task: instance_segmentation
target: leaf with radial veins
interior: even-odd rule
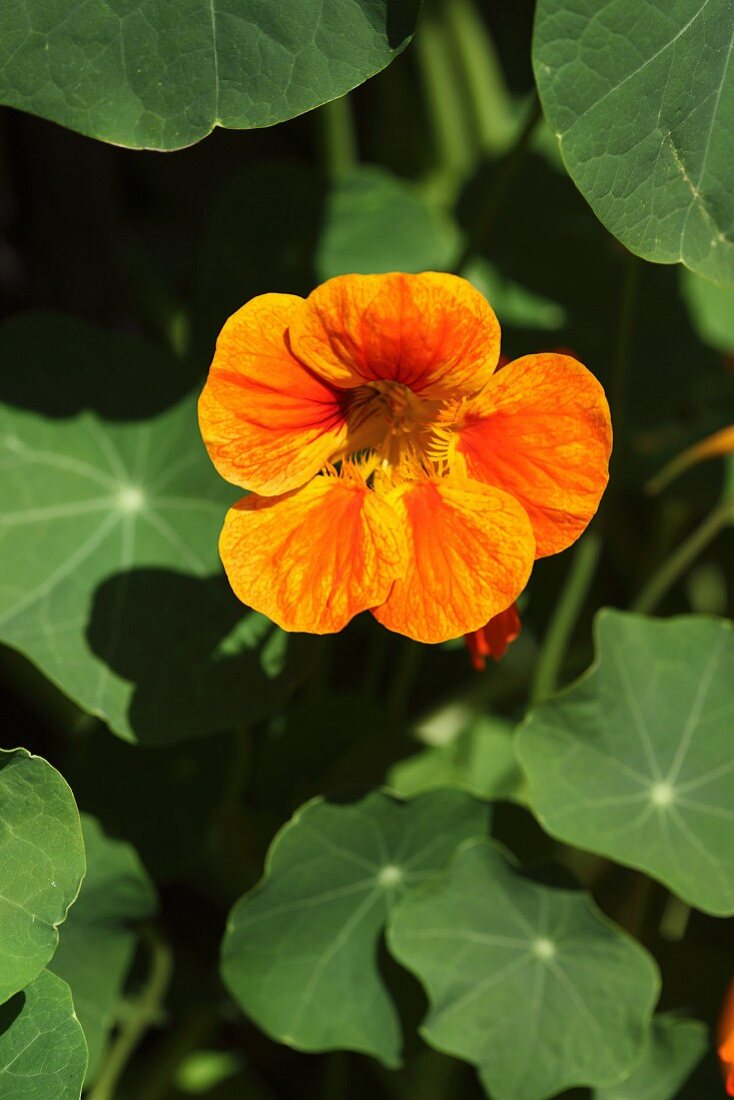
[[[597,658],[591,669],[563,693],[533,709],[518,734],[517,752],[530,785],[530,804],[547,831],[565,842],[648,872],[693,906],[717,915],[734,914],[734,764],[731,747],[734,712],[734,630],[729,622],[694,616],[661,620],[603,610],[596,619]]]
[[[471,840],[461,846],[442,873],[403,899],[388,922],[388,950],[424,984],[430,999],[430,1011],[420,1031],[431,1046],[476,1064],[487,1091],[495,1100],[543,1100],[570,1086],[615,1083],[629,1073],[640,1055],[659,984],[655,963],[645,950],[606,920],[584,892],[541,885],[524,876],[507,858],[501,846],[486,840]]]
[[[290,640],[261,616],[246,612],[230,591],[219,566],[217,542],[227,505],[243,494],[217,477],[200,440],[193,396],[184,396],[191,382],[184,365],[160,349],[51,314],[27,314],[11,319],[0,330],[0,357],[15,368],[0,379],[0,468],[4,485],[0,505],[0,640],[22,652],[68,695],[128,739],[150,744],[173,742],[263,717],[281,705],[292,684],[293,654],[297,650],[309,652],[308,640]]]
[[[68,908],[75,901],[85,870],[85,857],[79,816],[71,790],[59,773],[41,757],[33,756],[24,749],[0,751],[0,1003],[35,979],[53,955],[59,940],[58,926],[66,919]]]
[[[487,832],[487,808],[461,791],[430,792],[406,803],[378,791],[353,804],[333,804],[320,800],[306,804],[280,832],[269,851],[265,874],[258,887],[238,901],[230,916],[222,954],[222,977],[241,1007],[269,1035],[300,1050],[317,1051],[345,1049],[371,1054],[392,1068],[399,1064],[400,1030],[397,1014],[378,969],[378,942],[388,915],[399,898],[442,866],[461,840]]]
[[[663,263],[679,262],[716,282],[734,286],[734,158],[730,147],[734,120],[734,8],[728,0],[538,0],[533,47],[534,68],[545,115],[559,141],[563,159],[572,178],[605,226],[634,252],[647,259]]]
[[[87,1050],[82,1028],[75,1014],[69,987],[60,978],[44,970],[32,983],[0,1007],[0,1094],[4,1100],[79,1100],[86,1070]]]
[[[138,935],[136,925],[155,914],[156,906],[155,891],[133,848],[125,843],[106,836],[94,818],[83,814],[82,823],[87,860],[87,873],[79,895],[62,929],[58,948],[50,964],[50,969],[69,984],[87,1043],[89,1054],[87,1085],[93,1080],[99,1068],[107,1035],[115,1021],[115,1013],[132,959]]]
[[[202,139],[216,126],[240,129],[273,125],[339,97],[384,68],[410,42],[420,0],[246,0],[141,0],[110,3],[99,0],[60,6],[57,0],[33,0],[32,4],[4,4],[0,9],[0,102],[37,114],[94,138],[133,148],[178,149]]]
[[[708,1036],[706,1026],[698,1021],[663,1014],[653,1018],[642,1059],[630,1076],[618,1085],[593,1090],[592,1100],[672,1100],[679,1095],[680,1089],[708,1048]]]

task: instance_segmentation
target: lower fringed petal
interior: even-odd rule
[[[608,463],[613,439],[608,405],[600,382],[580,363],[566,355],[551,353],[527,356],[508,364],[492,378],[480,395],[469,403],[457,428],[457,453],[464,458],[468,475],[507,491],[522,504],[532,521],[539,558],[565,549],[579,537],[595,514],[608,480]]]
[[[232,588],[242,602],[268,616],[285,630],[322,634],[340,631],[355,614],[383,602],[395,578],[405,569],[406,546],[397,515],[390,503],[372,493],[358,477],[344,478],[320,475],[300,490],[279,497],[267,498],[252,495],[242,500],[228,512],[220,539],[220,554]]]
[[[406,572],[395,582],[385,603],[372,611],[378,621],[390,629],[422,642],[438,643],[479,629],[514,601],[527,583],[535,556],[535,543],[530,522],[524,509],[508,493],[457,475],[440,478],[428,478],[405,484],[391,491],[389,498],[399,512],[406,529],[409,551]]]

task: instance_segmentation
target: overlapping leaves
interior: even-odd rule
[[[731,623],[695,616],[662,621],[605,610],[596,620],[597,658],[594,667],[571,688],[533,710],[518,735],[518,756],[530,784],[530,801],[546,830],[565,841],[649,872],[691,904],[716,915],[734,913],[734,763],[731,759],[732,700],[731,686],[734,675],[734,634]]]
[[[103,140],[136,148],[177,149],[202,139],[216,126],[246,128],[273,125],[343,94],[386,66],[408,42],[417,16],[418,0],[281,0],[271,5],[249,0],[144,0],[134,5],[111,5],[98,0],[61,10],[55,0],[35,0],[32,5],[4,5],[0,13],[0,100]]]
[[[561,152],[572,178],[606,226],[631,250],[648,259],[663,263],[680,262],[716,282],[734,285],[734,163],[731,156],[731,131],[734,120],[734,68],[731,63],[734,34],[734,13],[730,0],[672,0],[665,4],[636,0],[612,0],[601,5],[595,0],[539,0],[535,27],[534,66],[545,114],[560,143]]]
[[[288,662],[293,648],[263,617],[244,612],[219,571],[217,540],[224,512],[236,493],[216,476],[198,439],[193,397],[184,396],[191,380],[184,365],[149,345],[103,333],[76,321],[43,314],[18,316],[0,331],[0,356],[15,367],[0,388],[0,464],[3,480],[0,526],[0,640],[22,651],[71,697],[127,738],[157,744],[223,729],[247,716],[259,718],[281,703],[293,679]]]

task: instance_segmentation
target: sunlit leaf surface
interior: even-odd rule
[[[88,1082],[95,1078],[103,1053],[107,1034],[114,1021],[124,982],[131,963],[137,935],[136,924],[154,914],[156,906],[154,889],[134,850],[129,845],[107,837],[94,819],[84,814],[82,823],[87,862],[87,872],[79,895],[62,929],[58,948],[49,967],[68,984],[72,992],[76,1012],[83,1029],[89,1051]]]
[[[388,944],[391,953],[420,979],[429,994],[431,1008],[421,1030],[429,1044],[476,1064],[488,1094],[497,1100],[543,1100],[572,1085],[613,1083],[629,1072],[641,1051],[648,1018],[657,995],[658,982],[655,964],[642,948],[605,920],[585,893],[541,885],[525,877],[506,859],[503,850],[487,839],[465,843],[442,874],[403,900],[389,921]]]
[[[11,751],[0,750],[0,1003],[33,980],[52,957],[58,943],[58,926],[65,920],[68,908],[76,898],[85,869],[84,849],[79,817],[71,790],[59,773],[44,760],[20,749]]]
[[[565,692],[534,709],[518,734],[519,759],[529,781],[531,804],[547,831],[578,847],[605,854],[616,861],[647,871],[691,904],[714,914],[734,913],[734,762],[731,758],[734,667],[734,631],[730,622],[691,616],[662,621],[606,610],[596,618],[597,660],[590,670]]]
[[[79,1100],[87,1062],[87,1049],[81,1026],[75,1014],[70,991],[66,983],[48,971],[43,971],[32,983],[0,1007],[0,1094],[4,1100]]]
[[[436,791],[404,803],[377,791],[354,804],[339,804],[318,800],[303,807],[279,834],[269,852],[265,876],[255,891],[244,896],[232,910],[223,947],[222,976],[243,1009],[259,1026],[281,1041],[302,1050],[350,1049],[372,1054],[391,1067],[399,1064],[401,1037],[397,1014],[377,968],[378,942],[388,914],[398,899],[441,867],[461,840],[486,832],[487,810],[468,795],[457,791]]]
[[[100,0],[60,8],[56,0],[36,0],[30,5],[4,5],[0,12],[0,101],[50,119],[95,138],[135,148],[177,149],[202,139],[216,126],[239,128],[270,126],[344,94],[386,66],[408,42],[417,16],[418,0],[284,0],[264,4],[254,0],[143,0],[133,5],[108,4]]]
[[[734,123],[734,67],[731,62],[734,39],[734,11],[730,0],[613,0],[539,0],[535,25],[534,68],[545,114],[560,143],[561,152],[571,176],[605,225],[629,248],[645,258],[664,263],[679,262],[717,282],[734,284],[734,159],[731,154],[731,134]]]
[[[0,640],[20,650],[75,701],[129,739],[158,744],[218,730],[249,717],[260,717],[281,703],[290,680],[288,640],[261,616],[247,612],[231,593],[218,564],[217,539],[227,505],[243,494],[217,477],[199,438],[193,396],[186,396],[186,367],[152,346],[105,333],[73,320],[42,314],[16,317],[0,331],[0,355],[15,368],[0,384],[0,456],[3,490],[0,506]],[[27,409],[36,398],[38,411]]]

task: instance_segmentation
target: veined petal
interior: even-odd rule
[[[273,499],[251,495],[229,510],[220,539],[220,554],[232,588],[241,601],[263,613],[286,630],[320,634],[340,631],[353,616],[384,601],[394,579],[405,569],[406,548],[398,517],[389,503],[368,489],[360,477],[318,476],[302,489]]]
[[[317,373],[338,386],[353,387],[372,381],[396,381],[423,395],[438,397],[476,393],[486,382],[496,367],[500,345],[500,325],[486,299],[467,281],[454,275],[429,272],[420,274],[348,275],[332,278],[313,291],[291,323],[290,335],[293,352]]]
[[[470,401],[457,428],[457,453],[464,456],[468,475],[505,490],[521,503],[530,517],[535,535],[538,558],[563,550],[577,539],[594,515],[608,480],[608,462],[613,440],[608,404],[599,381],[580,363],[566,355],[551,353],[525,356],[502,368],[478,397]]]
[[[346,439],[346,424],[336,391],[306,368],[290,353],[286,333],[293,315],[303,306],[303,299],[293,295],[265,294],[251,300],[226,322],[219,336],[209,376],[199,401],[199,419],[203,439],[213,463],[224,478],[244,488],[269,495],[281,493],[300,486],[319,471]]]
[[[388,628],[422,642],[437,643],[477,630],[495,615],[509,607],[525,586],[532,568],[535,546],[531,525],[524,509],[507,493],[464,477],[453,475],[442,478],[427,478],[404,484],[387,494],[405,524],[409,549],[407,570],[394,584],[385,603],[373,610],[376,619]]]

